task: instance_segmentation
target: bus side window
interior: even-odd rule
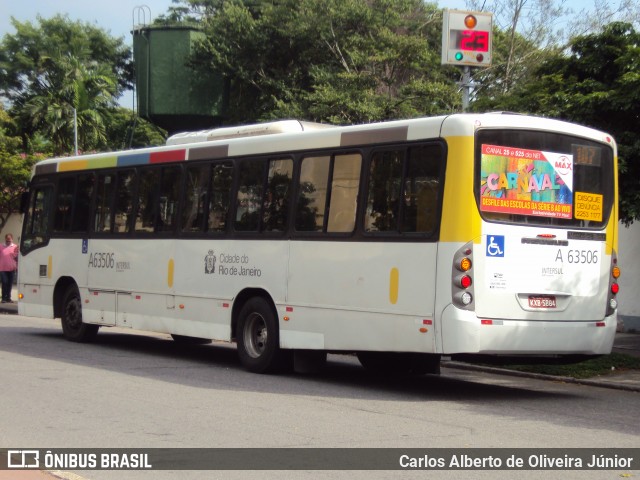
[[[400,204],[400,192],[403,170],[404,151],[400,150],[374,152],[370,165],[369,179],[365,225],[365,231],[370,232],[397,232]]]
[[[241,162],[239,172],[239,184],[237,194],[236,207],[235,230],[240,231],[258,231],[260,226],[260,214],[262,203],[264,184],[264,175],[266,164],[266,160],[254,160],[250,159]]]
[[[204,219],[209,179],[210,164],[199,164],[187,168],[185,178],[186,182],[185,187],[182,214],[182,221],[181,228],[183,232],[199,232],[203,231],[204,225]]]
[[[440,169],[442,156],[440,146],[422,146],[410,149],[407,164],[403,195],[405,203],[402,225],[402,232],[427,233],[434,232],[438,226],[439,188]]]
[[[334,160],[327,228],[327,232],[340,232],[345,233],[354,231],[357,207],[357,201],[361,172],[361,167],[362,159],[360,154],[348,154],[344,155],[336,155]]]
[[[36,248],[45,245],[49,239],[49,222],[51,207],[53,196],[53,188],[49,186],[38,188],[32,191],[28,209],[24,223],[24,229],[22,237],[21,251],[23,255]]]
[[[116,175],[112,173],[108,174],[99,174],[97,183],[96,202],[93,220],[93,231],[99,233],[109,233],[112,231],[113,207],[113,201],[115,196],[116,180]]]
[[[131,221],[133,210],[134,189],[136,176],[133,170],[119,172],[117,176],[117,180],[115,204],[114,219],[114,233],[128,233],[131,228]]]
[[[407,233],[433,233],[438,227],[438,217],[440,185],[440,173],[442,166],[442,153],[440,145],[425,145],[404,149],[397,149],[374,152],[370,163],[365,220],[365,231],[372,233],[383,232],[396,234]]]
[[[160,186],[159,201],[157,213],[158,217],[156,227],[156,231],[162,232],[173,231],[176,226],[182,170],[178,165],[171,167],[166,167],[162,169],[162,173]]]
[[[71,232],[73,201],[75,196],[76,176],[62,177],[58,182],[55,205],[53,232]]]
[[[227,220],[230,207],[234,168],[232,162],[224,162],[213,165],[211,183],[212,185],[208,208],[208,221],[207,230],[210,232],[222,232],[226,230]]]
[[[73,218],[71,230],[73,232],[85,232],[89,229],[90,214],[95,184],[95,178],[94,174],[90,173],[88,174],[82,174],[78,176],[77,183],[76,194],[74,199]]]
[[[293,163],[291,159],[278,159],[269,161],[269,166],[267,188],[262,210],[264,231],[273,231],[282,232],[286,228],[290,202],[291,186],[293,171]]]
[[[299,190],[295,222],[295,229],[298,231],[323,231],[325,215],[328,186],[328,179],[331,162],[331,156],[324,156],[320,157],[307,157],[302,160],[300,173]]]
[[[154,232],[154,226],[157,202],[156,201],[159,183],[160,183],[160,170],[157,168],[147,168],[139,171],[139,177],[137,211],[135,219],[135,232]]]

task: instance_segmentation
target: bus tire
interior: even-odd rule
[[[385,375],[404,374],[422,375],[425,374],[440,374],[440,355],[405,352],[366,352],[358,352],[357,356],[362,366],[373,373]]]
[[[275,371],[283,367],[286,354],[279,348],[279,331],[277,317],[270,303],[262,297],[253,297],[245,303],[239,313],[238,324],[237,344],[239,358],[243,366],[248,370],[254,373],[266,373]]]
[[[73,285],[67,288],[63,298],[63,308],[61,316],[61,323],[64,337],[68,340],[76,342],[88,342],[94,339],[99,329],[99,325],[87,324],[82,321],[82,307],[81,298],[77,287]]]

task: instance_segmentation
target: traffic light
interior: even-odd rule
[[[492,55],[492,13],[454,10],[445,10],[443,16],[442,55],[442,64],[449,64],[467,66],[485,67],[491,65]]]

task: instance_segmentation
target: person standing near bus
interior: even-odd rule
[[[18,246],[13,243],[13,237],[10,233],[5,236],[5,244],[0,246],[0,275],[2,286],[2,303],[12,303],[11,294],[14,276],[17,269]]]

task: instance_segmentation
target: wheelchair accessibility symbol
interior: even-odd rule
[[[486,252],[487,256],[494,257],[504,257],[504,236],[500,235],[492,235],[487,237],[487,241]]]

